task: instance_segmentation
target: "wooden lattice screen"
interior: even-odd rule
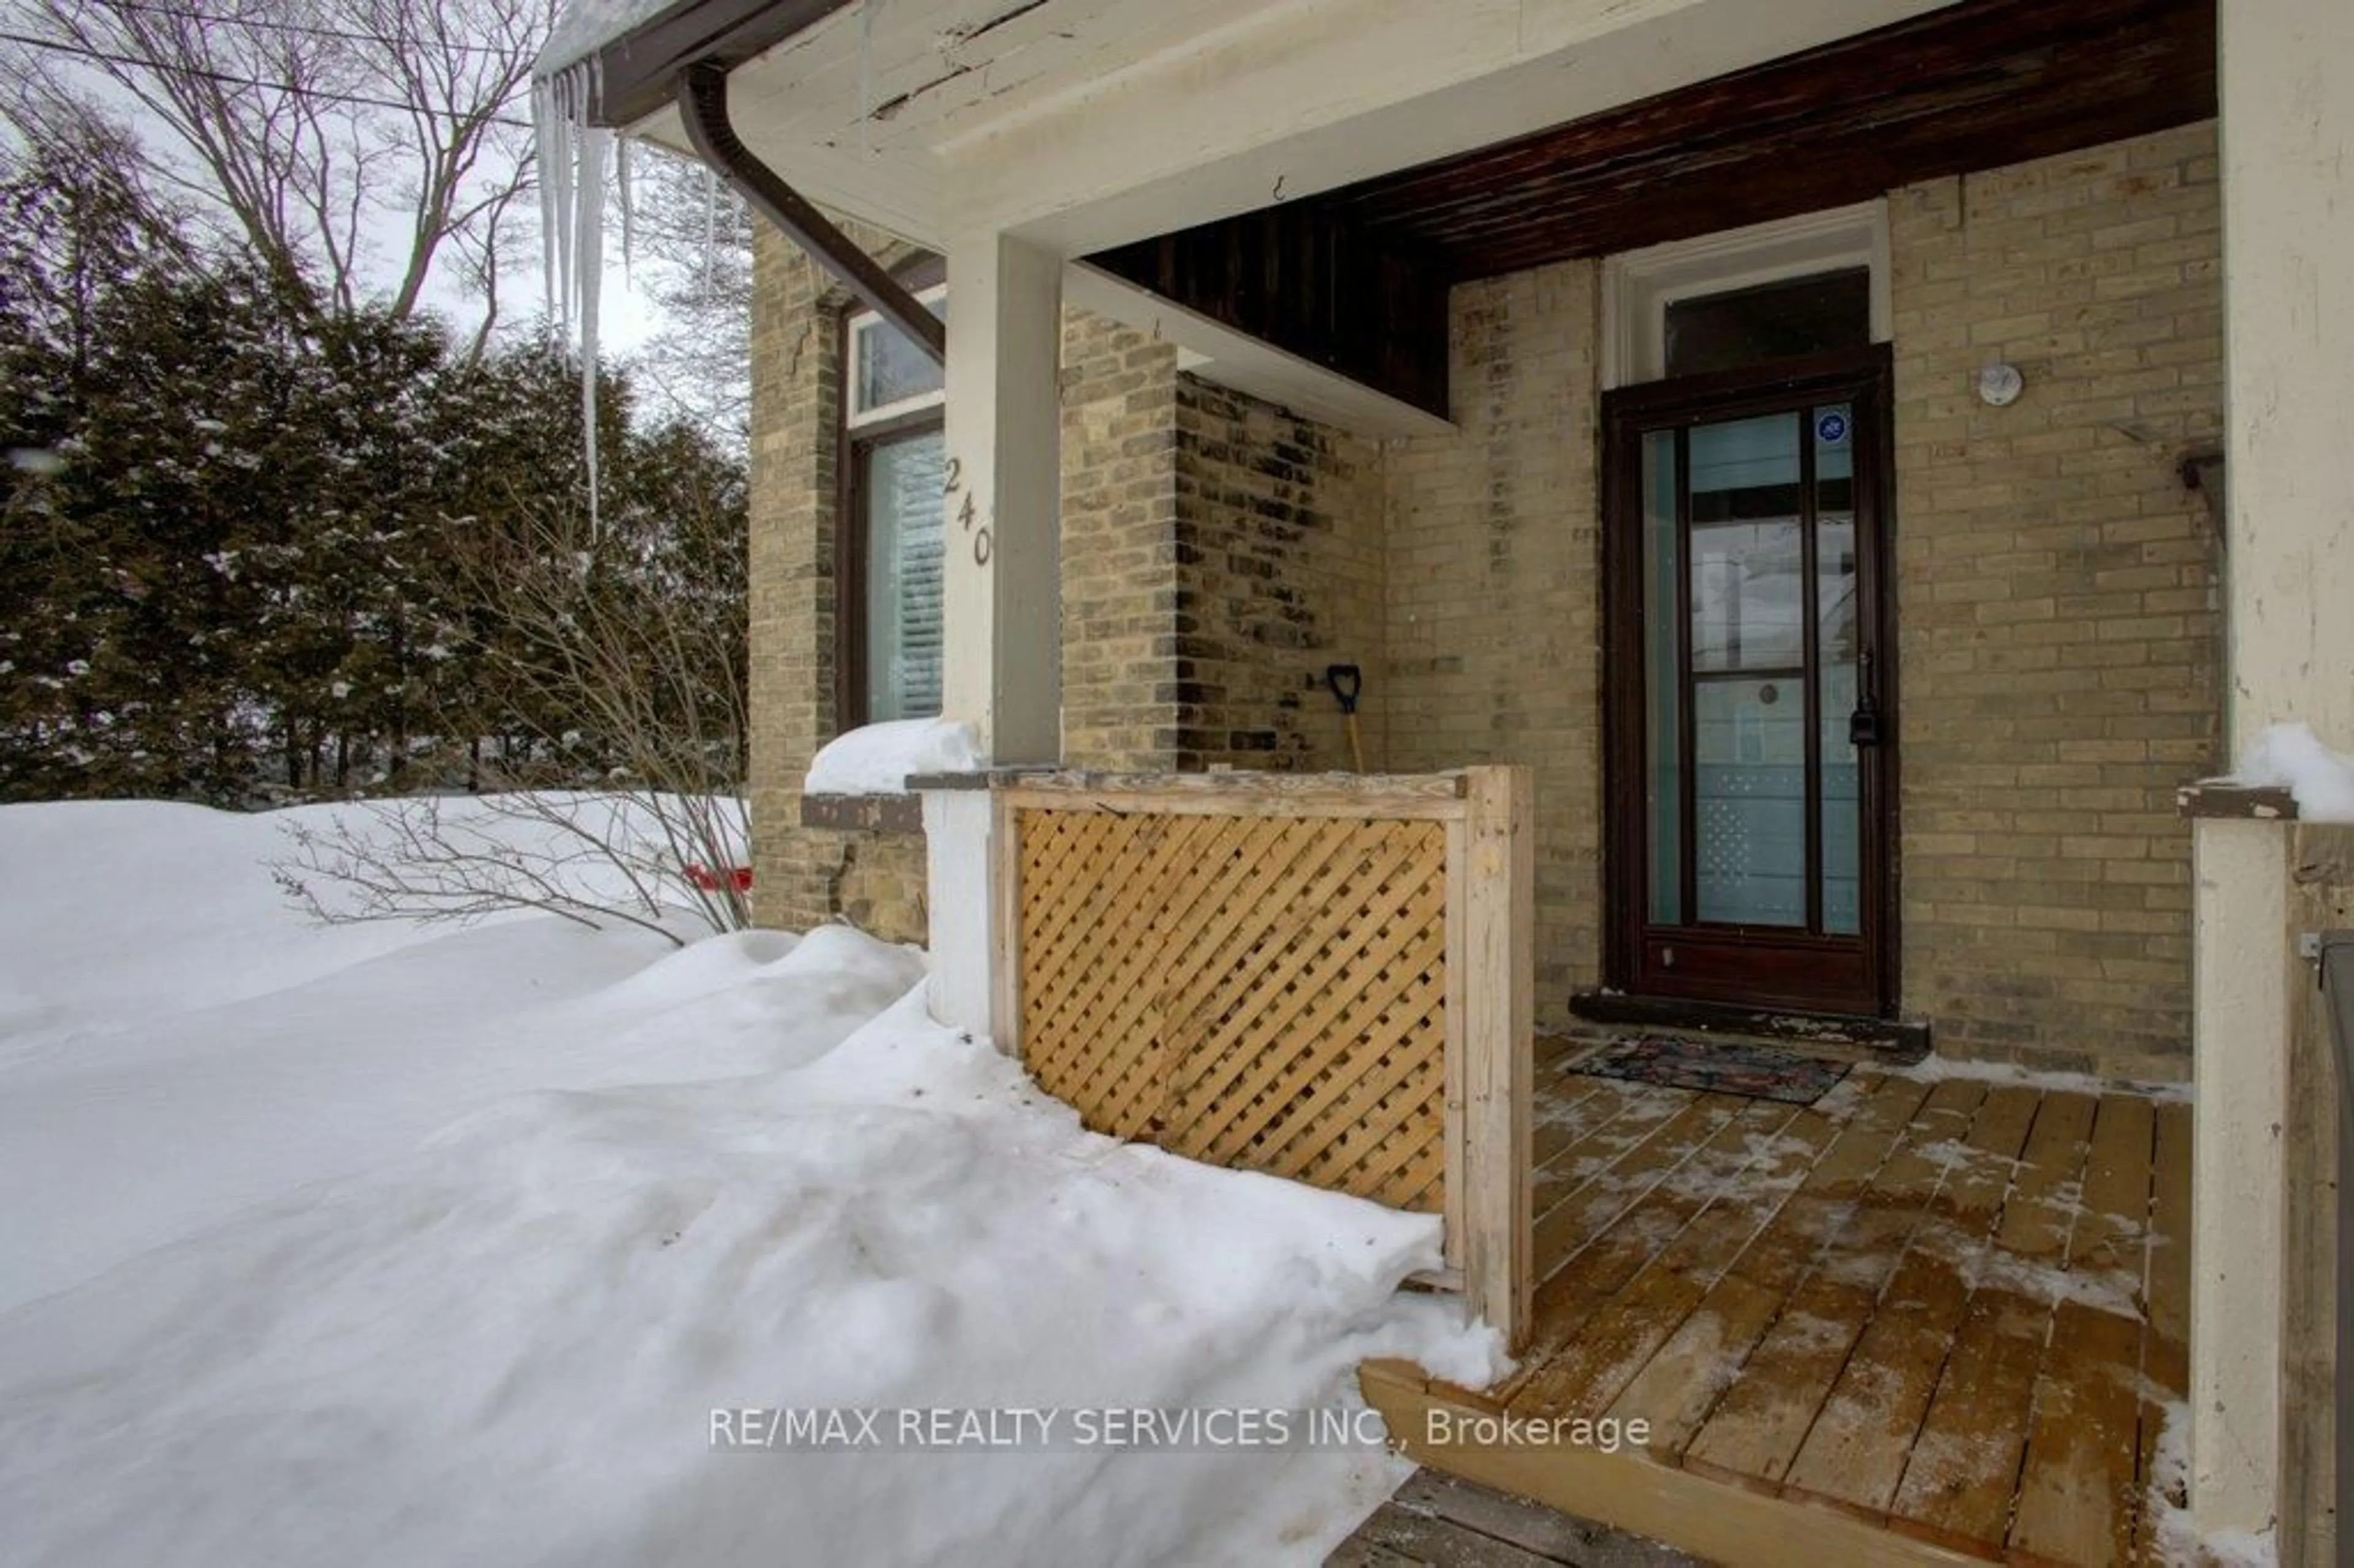
[[[1447,1218],[1448,1269],[1511,1333],[1524,1304],[1530,842],[1524,770],[1488,768],[1416,779],[1316,779],[1237,774],[1143,778],[1066,776],[1025,779],[999,794],[1000,977],[999,1028],[1044,1088],[1077,1108],[1089,1127],[1219,1165],[1257,1170]]]

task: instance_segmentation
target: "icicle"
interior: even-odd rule
[[[570,345],[577,327],[582,384],[583,432],[591,534],[601,531],[599,463],[596,385],[599,362],[607,159],[614,140],[611,131],[586,124],[587,111],[601,92],[601,68],[592,60],[566,68],[535,87],[535,133],[541,164],[545,264],[552,323],[560,340]],[[625,205],[624,255],[630,245]]]
[[[627,136],[620,136],[615,143],[615,167],[617,190],[621,219],[622,256],[625,281],[631,281],[634,243],[634,222],[633,196],[631,175],[631,142]]]
[[[592,129],[581,138],[576,207],[581,230],[576,239],[577,265],[576,289],[581,362],[584,433],[592,539],[601,533],[599,470],[596,386],[599,359],[599,334],[603,259],[602,239],[606,155],[610,132]]]
[[[535,82],[532,90],[542,231],[542,263],[545,308],[552,326],[560,329],[560,281],[566,270],[558,256],[565,214],[560,187],[560,171],[568,166],[571,156],[571,120],[560,102],[559,79],[543,79]]]

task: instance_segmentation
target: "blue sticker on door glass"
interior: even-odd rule
[[[1818,440],[1827,446],[1838,446],[1846,443],[1850,434],[1850,419],[1844,412],[1833,410],[1819,413],[1815,428]]]

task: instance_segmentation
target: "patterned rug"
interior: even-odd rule
[[[1798,1054],[1771,1046],[1684,1037],[1648,1035],[1606,1044],[1575,1068],[1588,1075],[1711,1092],[1725,1093],[1797,1105],[1810,1105],[1841,1080],[1851,1064]]]

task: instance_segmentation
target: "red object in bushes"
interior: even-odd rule
[[[753,884],[753,870],[748,866],[730,867],[716,874],[697,862],[685,866],[685,874],[689,881],[698,889],[714,892],[721,890],[723,876],[727,886],[737,893],[749,892]]]

